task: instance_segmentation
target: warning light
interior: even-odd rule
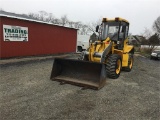
[[[115,21],[119,21],[119,17],[117,17],[116,16]]]
[[[106,22],[107,20],[107,18],[103,18],[103,22]]]

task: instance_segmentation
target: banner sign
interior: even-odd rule
[[[28,27],[15,26],[7,25],[3,25],[3,31],[4,41],[28,41]]]

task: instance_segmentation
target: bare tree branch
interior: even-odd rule
[[[63,15],[61,18],[62,27],[63,26],[65,26],[68,22],[69,21],[67,17],[67,15]]]
[[[46,17],[46,22],[52,22],[55,18],[52,13],[49,13],[47,19]]]
[[[160,35],[160,15],[155,21],[153,24],[153,29],[154,29],[156,33]]]
[[[45,11],[39,11],[40,16],[39,14],[39,20],[44,21],[46,21],[46,16],[49,14]]]

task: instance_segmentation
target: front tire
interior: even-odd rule
[[[106,68],[107,76],[110,78],[114,79],[118,78],[121,72],[122,64],[121,56],[117,54],[113,54],[109,56],[106,64]]]

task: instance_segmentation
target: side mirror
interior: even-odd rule
[[[98,32],[99,28],[98,24],[96,27],[96,32]]]

